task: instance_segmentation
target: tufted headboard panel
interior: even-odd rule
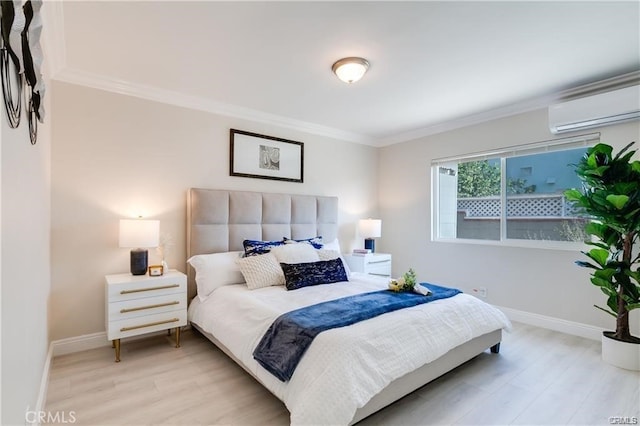
[[[187,258],[201,254],[243,250],[243,239],[262,240],[280,240],[284,237],[296,239],[310,238],[320,235],[326,241],[332,241],[337,238],[338,226],[338,197],[285,194],[191,188],[188,193],[187,210]],[[194,297],[195,291],[194,270],[187,264],[187,274],[189,278],[189,298]]]

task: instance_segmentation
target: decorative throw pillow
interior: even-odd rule
[[[191,257],[187,262],[194,268],[198,297],[202,302],[217,288],[226,285],[245,283],[245,280],[236,262],[242,255],[241,251],[196,255]]]
[[[285,244],[271,249],[271,252],[276,258],[279,263],[286,263],[290,264],[308,262],[313,262],[321,260],[319,257],[318,252],[312,245],[304,243],[298,244]]]
[[[282,270],[284,274],[286,290],[294,290],[304,287],[343,281],[349,281],[341,259],[337,258],[332,260],[307,263],[289,264],[281,263]]]
[[[321,249],[316,251],[319,258],[319,260],[332,260],[340,257],[341,256],[339,252],[334,250],[331,250]]]
[[[245,256],[251,256],[263,254],[269,252],[273,248],[284,244],[284,241],[271,241],[249,240],[244,240],[243,245],[245,253]]]
[[[261,255],[253,255],[237,259],[236,261],[249,289],[251,290],[264,287],[282,285],[284,284],[284,277],[282,269],[275,256],[271,253],[266,253]]]
[[[286,237],[285,236],[283,240],[285,244],[306,243],[312,245],[314,248],[319,249],[323,247],[323,243],[322,236],[318,236],[312,238],[295,240]]]

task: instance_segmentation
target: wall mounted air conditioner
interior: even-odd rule
[[[552,133],[560,133],[585,129],[620,123],[621,122],[640,118],[640,85],[636,85],[586,97],[553,105],[548,108],[549,122],[549,127]]]

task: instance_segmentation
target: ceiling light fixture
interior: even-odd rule
[[[360,80],[369,68],[369,63],[366,59],[358,57],[348,57],[339,60],[332,65],[332,70],[339,79],[349,84]]]

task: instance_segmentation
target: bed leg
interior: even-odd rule
[[[500,343],[498,343],[494,345],[490,348],[491,353],[497,354],[498,352],[499,354],[500,347]]]

